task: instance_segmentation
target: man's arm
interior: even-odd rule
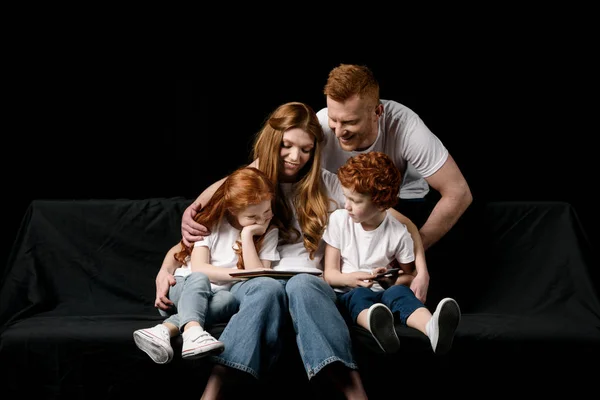
[[[227,177],[227,176],[213,183],[200,194],[196,200],[185,209],[182,218],[181,226],[182,240],[187,246],[191,246],[194,242],[202,240],[206,236],[210,234],[210,231],[205,227],[194,220],[195,215],[199,212],[203,204],[207,204],[214,194],[217,189],[223,184]],[[258,158],[247,166],[258,168]]]
[[[226,177],[212,184],[201,193],[196,200],[185,209],[182,218],[181,226],[182,240],[187,246],[191,246],[194,242],[202,240],[206,236],[210,234],[210,231],[205,227],[194,220],[194,218],[201,208],[202,204],[206,204],[214,194],[217,189],[222,185],[226,178]]]
[[[470,189],[458,166],[450,154],[447,159],[440,169],[426,179],[430,186],[439,192],[441,196],[428,218],[419,231],[425,251],[438,241],[452,228],[470,205],[473,199]]]

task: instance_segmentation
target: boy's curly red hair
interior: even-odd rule
[[[401,174],[389,156],[381,152],[368,152],[351,157],[344,165],[339,168],[337,174],[343,187],[364,195],[369,195],[373,203],[378,207],[385,209],[391,208],[397,204],[399,191],[402,178]]]

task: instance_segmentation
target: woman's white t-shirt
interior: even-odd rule
[[[321,239],[319,247],[315,254],[314,258],[311,260],[302,240],[300,239],[296,243],[288,244],[283,244],[278,247],[280,258],[278,262],[273,263],[273,270],[284,270],[315,272],[323,272],[322,260],[324,253],[324,243]],[[330,211],[343,207],[345,200],[339,180],[336,175],[322,168],[321,173],[321,178],[326,190],[326,193],[331,200],[330,205]],[[291,206],[291,198],[289,198],[292,188],[292,184],[288,183],[281,183],[281,187]],[[296,215],[296,210],[292,206],[294,213],[293,224],[295,229],[302,233]]]

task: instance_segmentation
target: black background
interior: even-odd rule
[[[309,48],[276,45],[270,42],[251,48],[224,49],[224,55],[197,56],[192,64],[160,55],[141,57],[122,49],[96,57],[92,51],[75,54],[70,50],[45,50],[37,65],[16,64],[6,96],[4,146],[2,163],[5,237],[0,255],[6,261],[26,208],[33,199],[195,197],[208,185],[248,161],[250,143],[270,111],[285,101],[304,101],[317,111],[326,104],[322,92],[329,70],[340,63],[366,64],[373,70],[381,85],[381,98],[395,100],[415,110],[450,151],[468,181],[476,201],[567,201],[575,208],[593,244],[598,240],[595,225],[598,214],[593,203],[597,177],[597,128],[593,118],[598,114],[596,48],[585,31],[568,34],[556,29],[552,33],[531,31],[526,35],[483,37],[476,34],[449,40],[442,35],[428,46],[414,44],[407,40],[375,40],[366,56],[357,48],[341,52],[332,43],[323,43],[324,56]]]

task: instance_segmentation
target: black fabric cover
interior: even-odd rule
[[[211,365],[208,360],[182,361],[178,355],[181,339],[175,340],[175,360],[170,364],[156,365],[133,344],[133,330],[159,323],[162,319],[154,307],[155,277],[167,250],[180,239],[180,220],[189,198],[135,200],[34,200],[24,218],[0,286],[0,362],[3,393],[39,396],[44,399],[118,399],[136,396],[200,398]],[[572,206],[558,202],[501,202],[472,206],[456,228],[427,253],[431,280],[427,306],[433,311],[439,299],[449,296],[459,301],[463,314],[451,353],[442,357],[433,355],[427,338],[418,331],[396,325],[403,344],[398,355],[382,354],[368,333],[362,328],[352,328],[356,354],[370,398],[380,398],[391,388],[402,387],[403,393],[415,391],[419,384],[439,383],[428,390],[444,390],[443,382],[462,387],[462,394],[485,395],[503,389],[511,392],[519,383],[535,393],[555,391],[557,384],[577,390],[591,387],[600,357],[600,307],[597,284],[590,278],[598,267]],[[261,395],[274,398],[304,398],[318,395],[309,389],[292,337],[278,368],[264,385],[274,389]],[[382,384],[377,377],[398,375],[398,382]],[[209,328],[218,337],[223,325]],[[477,382],[490,384],[486,390],[476,386]]]

